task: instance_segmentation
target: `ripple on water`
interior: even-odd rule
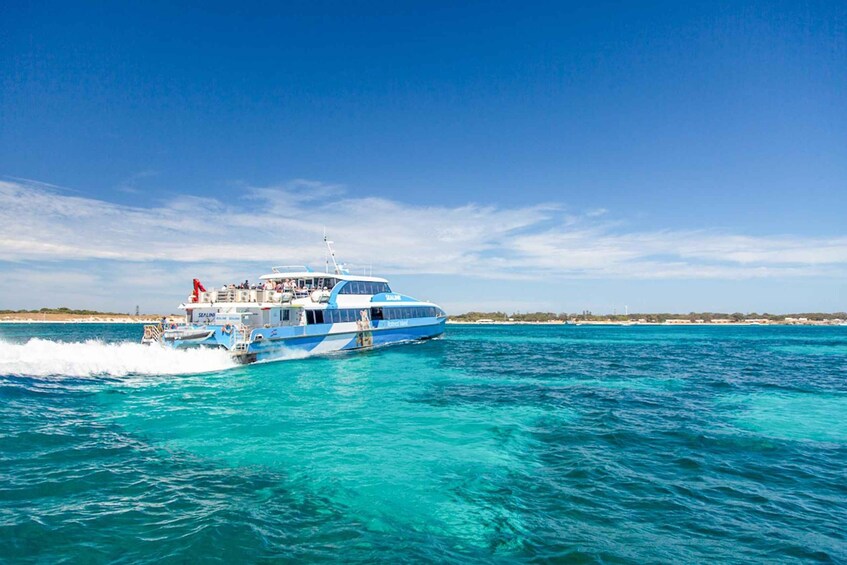
[[[396,531],[410,528],[448,536],[485,548],[503,527],[520,532],[520,516],[500,506],[479,505],[490,492],[502,492],[512,475],[532,475],[534,430],[555,418],[567,417],[567,413],[531,403],[516,403],[479,382],[472,386],[467,376],[444,372],[434,360],[398,351],[385,351],[340,362],[336,359],[313,359],[259,367],[249,373],[252,395],[243,393],[241,379],[218,378],[214,388],[186,390],[180,382],[178,398],[165,386],[132,394],[102,397],[115,422],[175,452],[183,452],[237,468],[263,468],[284,473],[352,513],[372,530]],[[439,381],[464,382],[465,394],[440,402],[421,402],[421,394]],[[398,365],[409,379],[399,381],[390,375]]]
[[[820,355],[847,356],[847,343],[843,342],[836,342],[836,343],[793,345],[777,345],[770,347],[774,351],[794,355]]]
[[[724,410],[732,411],[731,421],[741,428],[769,437],[790,440],[804,440],[840,443],[847,443],[847,394],[829,394],[772,392],[729,396],[724,401]]]

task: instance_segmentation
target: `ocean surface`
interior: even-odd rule
[[[0,325],[0,560],[7,562],[259,562],[263,561],[426,562],[847,562],[847,327],[686,327],[448,326],[444,339],[365,352],[295,359],[250,366],[234,366],[218,351],[172,352],[140,346],[141,325]]]

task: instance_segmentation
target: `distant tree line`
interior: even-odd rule
[[[99,315],[120,316],[127,315],[123,313],[103,312],[92,310],[86,310],[72,309],[65,307],[58,308],[43,308],[36,310],[0,310],[0,314],[57,314],[80,315]]]
[[[811,321],[819,321],[836,318],[847,319],[847,312],[825,313],[818,312],[810,313],[781,314],[757,313],[747,313],[691,312],[687,314],[657,313],[640,313],[604,315],[596,315],[588,311],[577,313],[565,313],[541,312],[508,314],[501,312],[471,312],[449,317],[452,321],[461,322],[476,322],[480,320],[531,322],[562,321],[644,321],[652,323],[660,323],[670,320],[681,320],[686,319],[692,322],[701,320],[707,323],[717,319],[730,320],[737,322],[753,320],[783,321],[787,318],[805,318]]]

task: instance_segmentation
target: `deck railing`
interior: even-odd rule
[[[162,331],[160,325],[144,325],[144,336],[143,341],[161,342],[162,338]]]
[[[235,303],[276,303],[285,304],[290,303],[293,299],[307,297],[311,296],[311,291],[300,290],[296,291],[285,291],[248,289],[226,289],[199,293],[197,302],[202,303],[216,303],[220,302]],[[326,301],[328,294],[322,300],[320,301]]]

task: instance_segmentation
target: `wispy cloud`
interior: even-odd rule
[[[129,194],[137,194],[141,192],[138,186],[139,181],[156,176],[158,173],[152,170],[143,170],[135,173],[120,181],[116,187],[116,190]]]
[[[469,204],[457,207],[419,206],[381,198],[348,196],[342,187],[302,179],[274,187],[239,186],[226,200],[181,196],[153,207],[128,206],[68,193],[50,185],[15,179],[0,182],[0,260],[13,262],[109,260],[128,263],[165,261],[183,264],[271,264],[298,262],[313,263],[324,255],[321,240],[324,226],[338,243],[340,255],[352,265],[372,265],[382,273],[470,274],[486,278],[519,278],[539,275],[562,278],[704,278],[729,279],[778,276],[841,275],[847,271],[847,237],[815,238],[778,235],[755,237],[725,232],[668,230],[636,231],[606,220],[607,210],[597,209],[578,215],[554,203],[512,208]]]

